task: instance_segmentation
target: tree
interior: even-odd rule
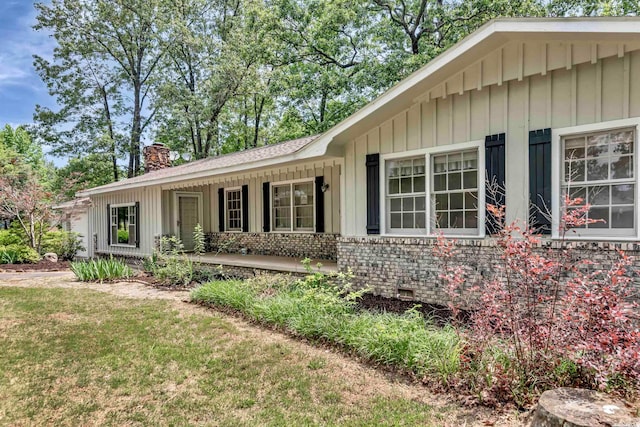
[[[158,139],[166,141],[172,148],[191,151],[196,159],[204,158],[221,152],[220,118],[229,102],[237,96],[249,76],[255,73],[254,67],[264,63],[264,47],[269,36],[264,30],[262,15],[264,11],[260,2],[252,0],[177,0],[173,7],[173,20],[167,36],[172,42],[162,63],[163,73],[155,105],[160,109],[163,124],[159,128]]]
[[[168,0],[52,0],[50,5],[42,3],[35,4],[38,12],[36,29],[50,31],[58,44],[53,59],[63,64],[66,58],[79,56],[96,65],[91,69],[81,69],[84,75],[89,77],[93,70],[98,70],[102,82],[107,82],[106,75],[121,79],[113,89],[119,91],[122,99],[128,101],[122,119],[127,122],[128,135],[127,151],[129,158],[127,173],[129,177],[137,175],[140,169],[141,136],[153,120],[155,110],[147,111],[148,101],[154,86],[153,83],[158,65],[170,42],[163,38],[165,25],[168,21],[167,9]]]
[[[57,193],[67,199],[72,199],[78,191],[103,185],[113,182],[111,175],[111,166],[108,155],[97,153],[69,159],[69,163],[61,168],[57,169],[53,189]]]
[[[33,142],[29,132],[22,126],[18,126],[14,129],[8,123],[0,132],[0,150],[3,150],[6,162],[8,158],[20,158],[22,163],[29,165],[35,170],[44,173],[47,165],[42,148],[37,144]]]

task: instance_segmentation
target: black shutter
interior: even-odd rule
[[[380,172],[379,168],[380,164],[379,153],[374,154],[368,154],[366,157],[366,183],[367,205],[367,234],[372,235],[380,234]]]
[[[135,227],[136,233],[135,238],[135,242],[136,248],[140,248],[140,203],[136,201],[135,206],[135,222],[136,220]]]
[[[263,197],[263,232],[270,232],[270,212],[271,208],[270,203],[270,182],[264,182],[262,187]]]
[[[219,226],[219,230],[220,232],[224,232],[225,228],[225,213],[224,188],[219,188],[218,191],[218,204]]]
[[[107,204],[107,245],[110,246],[111,244],[111,208],[110,204]]]
[[[551,128],[536,130],[529,132],[529,200],[530,212],[529,216],[530,226],[536,229],[539,233],[548,234],[551,232],[551,227],[549,214],[551,207]]]
[[[316,200],[315,207],[316,220],[315,229],[316,233],[324,233],[325,229],[324,218],[324,193],[322,188],[324,184],[324,176],[316,176],[315,179],[315,196]]]
[[[499,207],[505,205],[505,190],[506,186],[505,181],[505,133],[491,135],[485,137],[485,153],[486,175],[487,184],[486,191],[486,205],[490,204]],[[487,211],[486,214],[486,230],[487,234],[493,234],[502,228],[505,225]]]
[[[242,185],[242,195],[241,193],[242,200],[242,232],[249,232],[249,209],[248,185]]]

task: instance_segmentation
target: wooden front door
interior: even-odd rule
[[[196,196],[180,195],[178,198],[178,208],[179,216],[178,223],[179,237],[184,245],[184,249],[187,251],[192,251],[194,247],[194,230],[199,221],[199,198]]]

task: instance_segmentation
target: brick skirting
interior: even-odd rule
[[[312,233],[279,233],[275,232],[265,233],[224,233],[217,232],[206,234],[206,252],[235,253],[242,253],[260,255],[282,256],[298,258],[310,258],[337,261],[337,240],[340,235],[325,233],[320,234]]]
[[[387,297],[401,297],[434,304],[445,304],[449,301],[442,282],[439,276],[443,267],[442,260],[433,254],[433,248],[436,240],[432,238],[362,237],[340,237],[338,241],[338,265],[340,272],[350,268],[355,275],[354,284],[359,287],[368,285],[375,294]],[[484,276],[491,275],[500,256],[495,239],[469,239],[457,241],[458,257],[451,262],[464,267],[466,274],[466,286],[471,287]],[[640,286],[640,244],[633,243],[585,242],[570,242],[575,258],[585,258],[594,263],[592,269],[608,269],[617,257],[617,250],[623,250],[632,257],[633,263],[628,274],[633,275],[636,286]],[[561,248],[559,241],[544,240],[540,246],[540,250]]]

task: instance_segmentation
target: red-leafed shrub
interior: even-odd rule
[[[495,235],[494,271],[470,287],[465,287],[466,281],[464,266],[455,264],[457,249],[454,241],[440,237],[434,250],[442,261],[441,277],[449,293],[451,309],[455,316],[462,307],[473,309],[470,320],[466,325],[458,325],[466,344],[459,373],[459,385],[469,388],[485,403],[495,403],[510,399],[523,406],[545,389],[561,386],[578,386],[598,388],[626,394],[634,393],[640,384],[640,334],[635,316],[637,292],[628,270],[632,260],[622,252],[607,270],[597,269],[591,260],[579,258],[565,237],[573,229],[592,222],[586,215],[590,207],[581,200],[566,198],[564,213],[560,226],[561,244],[554,248],[544,248],[534,229],[520,227],[516,224],[507,225]],[[487,206],[490,214],[499,220],[504,219],[504,207]]]

